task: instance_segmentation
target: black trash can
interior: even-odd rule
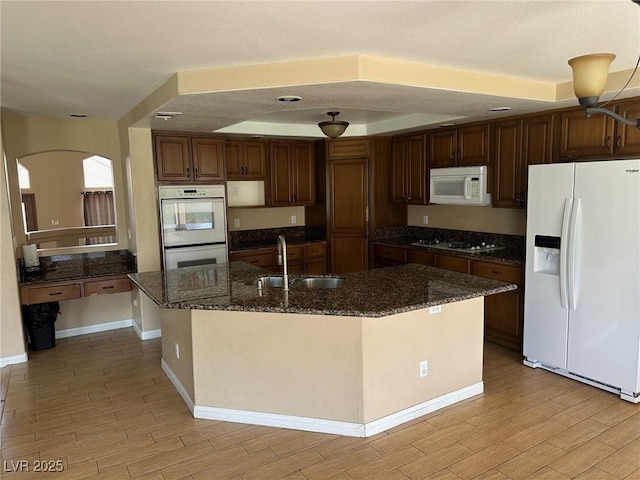
[[[39,350],[51,348],[55,347],[55,322],[60,310],[59,302],[48,302],[38,304],[26,305],[22,307],[23,321],[29,338],[30,348],[33,350]]]

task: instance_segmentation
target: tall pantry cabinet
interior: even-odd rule
[[[373,255],[372,240],[375,230],[381,227],[406,225],[406,205],[390,201],[391,151],[390,137],[351,137],[351,138],[317,141],[316,146],[316,177],[318,182],[317,201],[315,206],[307,207],[305,214],[307,225],[320,226],[326,223],[329,254],[329,269],[336,274],[365,270],[373,266]]]

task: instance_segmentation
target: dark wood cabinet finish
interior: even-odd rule
[[[530,164],[551,163],[553,151],[553,135],[554,115],[543,115],[534,117],[516,118],[498,121],[494,124],[493,137],[494,179],[495,183],[492,201],[494,207],[522,207],[526,206],[527,186],[527,169]]]
[[[407,263],[415,263],[430,266],[435,266],[435,255],[430,252],[420,251],[409,249],[407,253]]]
[[[237,140],[225,140],[225,151],[227,179],[232,180],[266,180],[267,176],[267,146],[266,142],[259,141]]]
[[[289,245],[287,249],[288,269],[288,274],[323,274],[327,273],[327,246],[326,242],[312,242],[298,245]],[[283,273],[283,266],[277,264],[277,247],[267,247],[239,252],[231,252],[230,257],[230,261],[240,261],[276,272]]]
[[[617,131],[616,131],[615,154],[625,156],[640,156],[640,129],[635,127],[619,123],[616,125]],[[635,98],[630,100],[617,102],[615,109],[616,113],[627,119],[636,120],[640,117],[640,98]]]
[[[479,276],[517,284],[518,288],[516,290],[485,297],[485,339],[520,351],[522,350],[524,313],[523,279],[523,268],[516,266],[511,266],[473,260],[471,274]]]
[[[309,142],[271,142],[269,146],[271,173],[271,206],[306,206],[315,204],[315,168],[313,144]]]
[[[490,123],[482,123],[454,128],[449,128],[429,133],[429,154],[428,159],[430,167],[472,166],[477,165],[485,165],[489,164],[490,128]]]
[[[437,254],[435,257],[435,267],[455,271],[463,273],[470,273],[470,263],[471,263],[469,259],[457,256]]]
[[[407,249],[403,247],[399,247],[388,245],[378,244],[374,244],[374,266],[377,268],[398,265],[407,263]]]
[[[192,163],[192,177],[195,182],[204,182],[208,183],[215,182],[221,182],[225,180],[224,167],[224,141],[219,138],[203,138],[195,137],[191,139]]]
[[[230,261],[242,261],[249,264],[269,270],[274,271],[278,271],[277,260],[277,248],[273,247],[269,247],[267,248],[263,248],[250,250],[239,252],[231,252],[230,257]]]
[[[414,204],[428,204],[427,162],[426,157],[425,134],[409,136],[396,137],[392,138],[391,197],[392,201]]]
[[[189,183],[220,183],[225,180],[224,169],[224,153],[223,146],[224,142],[223,138],[203,137],[193,137],[186,135],[163,135],[159,134],[154,136],[154,140],[156,172],[156,178],[158,182]]]
[[[586,118],[584,109],[573,109],[560,114],[560,147],[558,161],[572,161],[606,157],[614,153],[615,137],[615,125],[612,118],[602,115],[592,115]]]
[[[157,181],[178,182],[185,182],[191,180],[191,166],[188,136],[174,136],[156,135],[154,139],[156,171]]]

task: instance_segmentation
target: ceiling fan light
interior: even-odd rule
[[[336,121],[335,116],[339,115],[340,112],[327,112],[327,115],[331,116],[333,120],[329,121],[320,122],[318,126],[325,135],[330,138],[334,139],[340,137],[344,133],[346,129],[349,125],[349,123],[345,121]]]
[[[570,59],[568,62],[572,69],[573,73],[573,80],[574,92],[581,105],[588,107],[594,106],[604,91],[607,80],[609,67],[611,63],[615,58],[615,54],[605,53],[599,53],[580,56]]]

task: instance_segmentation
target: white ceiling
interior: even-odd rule
[[[587,53],[611,52],[617,55],[610,71],[630,70],[635,66],[640,50],[640,7],[630,0],[584,1],[325,1],[8,1],[0,1],[1,42],[1,107],[29,114],[64,117],[79,112],[98,119],[120,119],[177,72],[204,69],[358,55],[367,55],[436,66],[558,84],[572,79],[567,59]],[[184,113],[178,119],[165,121],[148,118],[140,124],[168,130],[211,131],[221,129],[228,132],[309,136],[320,135],[315,124],[327,118],[326,111],[341,110],[340,119],[350,121],[349,134],[399,131],[461,119],[472,120],[502,115],[487,112],[488,108],[509,105],[513,114],[555,108],[577,102],[554,103],[375,82],[348,82],[243,90],[179,96],[161,108]],[[303,102],[282,105],[274,99],[285,94],[302,95]]]

